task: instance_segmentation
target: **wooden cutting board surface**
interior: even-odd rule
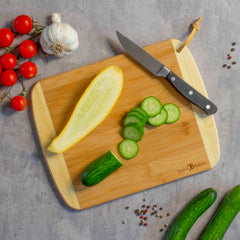
[[[181,96],[165,79],[155,77],[149,73],[128,55],[120,55],[86,66],[39,81],[32,90],[31,94],[32,110],[41,148],[52,178],[63,200],[72,209],[84,209],[140,191],[191,175],[210,169],[216,164],[219,158],[219,149],[218,136],[215,123],[214,116],[208,116]],[[54,154],[47,151],[47,147],[51,141],[63,128],[70,116],[75,105],[84,91],[91,81],[98,73],[109,65],[117,65],[123,70],[124,83],[121,95],[113,109],[106,119],[88,135],[74,146],[62,154]],[[174,124],[157,127],[146,127],[143,139],[139,142],[140,152],[133,160],[123,160],[118,152],[117,147],[122,140],[122,120],[125,114],[132,108],[139,105],[146,96],[155,96],[161,100],[162,104],[173,102],[181,108],[181,119]],[[207,97],[204,85],[197,67],[187,47],[180,53],[175,52],[180,43],[178,40],[167,40],[144,48],[151,54]],[[92,187],[86,187],[81,184],[80,175],[84,168],[97,158],[108,150],[112,150],[123,161],[123,166],[100,183]]]

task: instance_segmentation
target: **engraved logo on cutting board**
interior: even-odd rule
[[[200,167],[207,164],[206,163],[204,160],[204,162],[190,163],[186,165],[187,166],[181,169],[178,169],[178,172],[181,173],[186,172],[190,172],[194,170],[195,168]]]

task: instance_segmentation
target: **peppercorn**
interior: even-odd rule
[[[164,229],[160,229],[160,232],[164,231]]]
[[[167,216],[170,216],[172,214],[168,213],[167,212]]]
[[[146,205],[142,205],[142,208],[146,207],[144,206]]]
[[[146,198],[143,198],[143,201],[146,201]]]
[[[167,223],[163,226],[168,227],[168,224]]]
[[[165,216],[161,215],[160,214],[160,218],[163,218]]]
[[[122,224],[126,224],[126,223],[125,219],[123,222],[122,220]]]
[[[233,58],[229,55],[227,59],[229,60]]]
[[[148,205],[147,208],[150,208],[150,205]]]
[[[227,69],[230,69],[231,67],[232,66],[228,66]]]
[[[161,208],[160,206],[159,210],[163,210],[162,206]]]
[[[144,223],[144,226],[148,226],[148,223]]]
[[[147,220],[149,218],[145,217],[144,216],[144,220]]]
[[[229,50],[234,51],[235,51],[235,48],[232,48]]]
[[[129,209],[129,206],[126,206],[125,209]]]
[[[228,66],[225,64],[222,65],[223,68]]]
[[[233,41],[232,46],[236,45],[236,42],[234,42]]]
[[[233,65],[237,64],[236,63],[236,61],[232,62]]]

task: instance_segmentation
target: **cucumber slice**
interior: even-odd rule
[[[141,140],[144,133],[144,130],[143,129],[139,129],[137,126],[137,124],[129,124],[123,128],[123,136],[125,139],[129,139],[133,140],[137,142]]]
[[[162,108],[162,105],[160,101],[155,97],[153,96],[151,96],[146,98],[142,101],[141,106],[141,108],[147,113],[149,117],[153,117],[160,113]]]
[[[163,124],[164,124],[168,117],[168,111],[167,113],[166,109],[163,108],[159,114],[154,117],[149,117],[148,119],[148,123],[153,126],[159,126]]]
[[[176,122],[180,117],[181,113],[179,107],[172,103],[168,103],[169,104],[165,104],[163,107],[167,112],[168,113],[168,117],[166,121],[164,122],[170,124]]]
[[[148,118],[148,115],[142,108],[138,107],[137,107],[132,109],[131,108],[130,112],[135,112],[140,113],[143,117],[144,118]]]
[[[134,123],[138,125],[138,128],[143,129],[145,124],[144,121],[143,121],[138,117],[135,115],[136,116],[131,115],[133,116],[126,116],[123,121],[123,125],[126,126],[129,124]]]
[[[119,151],[123,158],[124,157],[126,159],[130,159],[134,157],[138,154],[139,148],[138,144],[134,141],[129,139],[126,139],[122,141],[119,145]]]
[[[147,118],[144,118],[140,113],[132,111],[128,112],[130,113],[127,113],[126,117],[129,116],[137,116],[142,122],[146,123],[147,122]]]

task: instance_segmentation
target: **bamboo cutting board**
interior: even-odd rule
[[[33,116],[43,154],[53,180],[63,200],[72,209],[84,209],[143,190],[210,169],[215,166],[219,158],[219,147],[217,131],[213,114],[208,116],[181,96],[164,78],[157,78],[150,74],[135,61],[126,54],[120,55],[86,66],[39,81],[32,90],[31,95]],[[63,128],[70,116],[75,105],[84,91],[91,81],[98,73],[109,65],[117,65],[123,70],[124,82],[123,89],[119,99],[111,112],[103,122],[82,140],[63,154],[54,154],[47,151],[47,147],[51,141]],[[123,160],[118,153],[117,146],[122,140],[121,134],[122,128],[121,122],[125,114],[132,108],[136,106],[147,96],[155,96],[161,100],[162,104],[173,102],[181,108],[181,119],[174,124],[157,127],[146,127],[144,137],[139,144],[140,150],[138,156],[130,160]],[[197,67],[188,49],[184,48],[180,54],[175,51],[181,42],[177,40],[167,40],[147,47],[145,49],[204,95],[207,96],[204,85]],[[119,169],[100,183],[92,187],[86,187],[81,184],[80,177],[82,170],[94,160],[108,150],[112,150],[122,161],[124,165]]]

